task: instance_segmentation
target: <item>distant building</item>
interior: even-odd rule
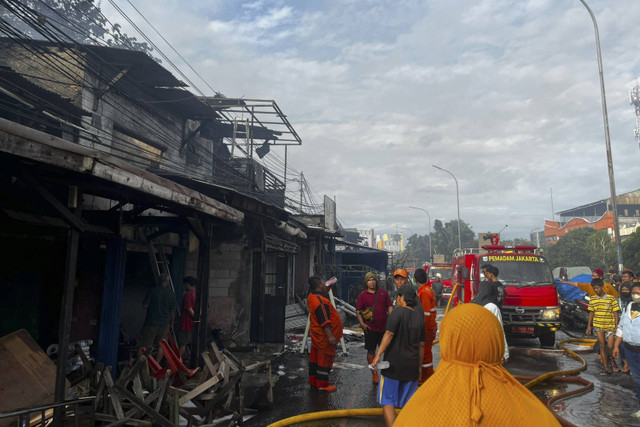
[[[341,230],[341,234],[344,236],[344,240],[350,243],[373,248],[376,248],[374,229],[366,230],[359,230],[355,228],[346,228]]]
[[[376,244],[378,249],[381,249],[398,254],[404,250],[403,237],[402,233],[397,234],[385,234],[376,236]]]
[[[559,221],[545,220],[544,233],[544,244],[555,244],[563,236],[571,230],[588,227],[598,230],[607,230],[613,239],[613,215],[611,211],[611,197],[584,205],[562,211],[557,213],[560,217]],[[620,227],[620,234],[622,239],[634,232],[640,225],[640,190],[637,190],[617,196],[617,208]]]
[[[376,247],[375,240],[375,234],[374,229],[371,229],[367,230],[357,230],[360,240],[360,244],[365,246],[374,248]]]

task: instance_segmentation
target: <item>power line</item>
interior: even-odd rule
[[[165,39],[165,38],[147,19],[131,2],[130,0],[126,0],[129,4],[142,18],[158,35],[173,51],[202,81],[208,88],[216,94],[220,96],[220,93],[210,86],[208,82],[193,68],[190,64],[173,46],[170,42]]]

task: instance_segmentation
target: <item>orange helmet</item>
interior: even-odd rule
[[[396,269],[393,275],[394,277],[399,275],[405,278],[409,277],[406,271],[407,270],[401,269]]]

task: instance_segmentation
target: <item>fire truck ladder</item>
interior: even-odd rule
[[[245,139],[246,143],[246,150],[247,154],[249,153],[250,139],[250,130],[249,119],[244,119],[236,117],[235,116],[233,124],[233,131],[232,142],[231,157],[234,153],[234,149],[238,143],[237,144],[237,139]],[[244,125],[244,131],[243,127]]]
[[[164,275],[168,276],[170,287],[175,296],[175,290],[172,278],[170,272],[170,266],[166,254],[164,246],[161,242],[154,240],[158,235],[157,228],[151,227],[145,227],[146,237],[148,248],[148,252],[151,265],[156,284],[160,285],[160,278]],[[180,314],[180,306],[176,295],[176,304],[178,317]]]

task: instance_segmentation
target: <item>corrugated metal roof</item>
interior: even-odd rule
[[[201,101],[189,91],[177,88],[151,88],[148,92],[140,94],[139,99],[144,102],[151,105],[179,111],[182,116],[192,118],[201,118],[216,119],[220,117],[216,111]]]
[[[159,87],[187,87],[188,85],[178,79],[170,72],[144,52],[136,51],[120,48],[90,45],[77,45],[78,49],[87,54],[87,58],[104,62],[106,64],[114,65],[120,67],[131,67],[127,74],[128,78],[132,79],[139,83]]]

